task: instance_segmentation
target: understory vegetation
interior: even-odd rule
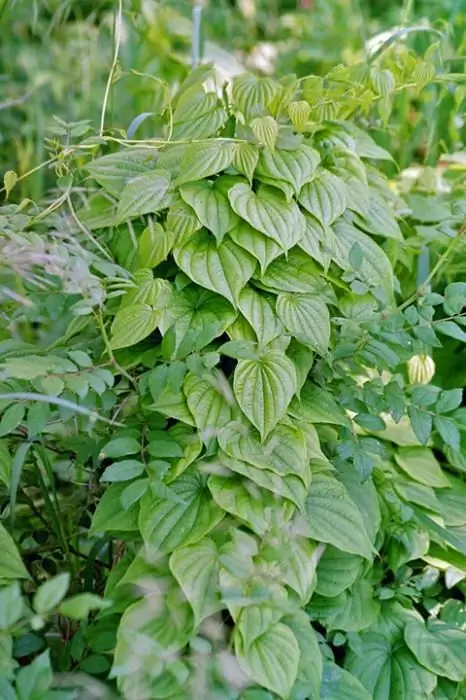
[[[0,158],[3,182],[0,217],[0,700],[466,700],[466,410],[462,400],[465,382],[466,290],[465,14],[459,3],[313,2],[213,2],[193,7],[189,2],[34,0],[0,0],[1,47]]]

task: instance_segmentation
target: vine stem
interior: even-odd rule
[[[118,10],[115,25],[115,46],[112,64],[110,70],[107,81],[102,107],[99,135],[102,136],[104,131],[105,119],[110,93],[111,87],[118,61],[120,49],[121,41],[123,17],[123,0],[118,0]]]
[[[103,318],[102,311],[100,310],[95,314],[102,337],[105,347],[107,353],[111,362],[120,374],[127,379],[136,391],[138,391],[137,385],[134,379],[125,369],[120,366],[115,357],[110,342],[105,326]]]

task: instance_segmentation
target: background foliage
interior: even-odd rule
[[[0,158],[4,184],[0,214],[0,511],[0,699],[25,700],[88,698],[181,698],[381,700],[458,699],[466,697],[466,521],[464,380],[465,298],[464,13],[459,3],[255,2],[208,2],[202,12],[204,64],[192,69],[192,4],[185,2],[96,2],[3,0],[0,4],[2,85]]]

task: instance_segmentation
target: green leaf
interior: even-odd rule
[[[374,599],[372,586],[367,580],[361,579],[350,588],[336,597],[321,597],[317,595],[313,596],[307,608],[310,618],[325,626],[329,631],[336,630],[342,630],[346,632],[357,632],[366,629],[375,623],[380,613],[380,602]]]
[[[233,402],[233,397],[231,389],[223,375],[206,375],[206,378],[200,378],[193,374],[188,374],[184,383],[184,391],[189,409],[195,420],[199,430],[205,431],[208,438],[214,437],[218,431],[231,420],[231,410]]]
[[[53,674],[50,661],[50,651],[48,650],[37,657],[27,666],[20,669],[16,679],[16,689],[18,700],[42,700],[46,692],[51,686],[53,678]]]
[[[174,237],[175,241],[179,244],[183,242],[202,227],[201,223],[192,208],[183,201],[182,197],[175,196],[167,213],[165,224],[166,230],[170,232]]]
[[[28,579],[29,575],[23,563],[20,555],[12,538],[3,525],[0,524],[0,550],[2,553],[0,564],[0,579],[6,579],[10,580],[19,579]]]
[[[261,487],[281,496],[296,504],[302,511],[304,507],[304,502],[308,488],[301,478],[296,475],[288,474],[284,476],[280,476],[272,470],[256,467],[241,460],[230,458],[220,452],[219,461],[221,468],[226,468],[249,479]]]
[[[276,316],[272,306],[264,295],[257,292],[250,286],[246,286],[241,292],[238,305],[241,312],[253,328],[260,346],[265,346],[275,338],[281,335],[283,331],[282,327]]]
[[[342,215],[347,206],[346,188],[343,181],[325,169],[320,169],[312,181],[306,184],[302,189],[299,198],[299,203],[325,227],[331,225],[336,219]]]
[[[352,270],[350,255],[353,245],[358,244],[363,254],[363,260],[357,276],[370,287],[381,287],[389,298],[392,296],[394,283],[392,266],[384,251],[368,236],[347,222],[338,222],[334,225],[335,241],[335,248],[332,256],[337,265],[344,270]]]
[[[90,593],[82,593],[68,599],[61,603],[59,610],[62,615],[77,620],[82,620],[86,619],[91,611],[103,609],[110,606],[110,602],[105,600],[94,594]]]
[[[319,698],[322,700],[373,700],[373,696],[367,691],[357,678],[335,664],[327,660],[323,667],[322,683]]]
[[[138,480],[128,485],[122,492],[120,497],[121,505],[126,512],[129,508],[140,500],[149,487],[149,479],[138,479]]]
[[[433,422],[431,413],[421,410],[415,406],[412,405],[408,407],[408,412],[411,423],[411,425],[416,437],[422,445],[426,445],[428,443],[432,430],[432,426]]]
[[[122,509],[121,498],[123,491],[127,488],[127,484],[124,482],[110,485],[106,490],[98,503],[97,507],[92,519],[90,530],[90,534],[110,532],[134,532],[138,530],[138,524],[137,519],[138,513],[138,509],[137,505],[132,506],[126,511]]]
[[[312,179],[315,173],[320,160],[320,156],[318,152],[309,146],[303,145],[297,150],[285,150],[277,149],[273,152],[267,149],[263,149],[256,172],[259,176],[264,175],[268,178],[274,180],[283,180],[291,184],[297,196],[305,183]]]
[[[227,237],[218,247],[214,237],[202,230],[182,246],[174,251],[175,260],[178,266],[196,283],[212,291],[218,292],[236,306],[241,291],[253,274],[256,264],[255,260],[243,249]]]
[[[308,381],[304,385],[301,391],[300,398],[295,398],[290,407],[289,413],[294,417],[313,423],[325,423],[350,427],[350,423],[346,413],[330,392]]]
[[[459,429],[456,423],[451,419],[445,416],[437,415],[434,418],[434,425],[437,431],[445,443],[447,445],[456,452],[460,452],[460,447],[461,437]]]
[[[309,535],[318,541],[330,544],[345,552],[359,555],[369,560],[372,560],[372,545],[367,534],[361,514],[345,488],[338,480],[331,476],[321,473],[314,475],[305,507],[306,519],[309,526]]]
[[[223,140],[207,140],[191,144],[187,149],[184,155],[183,162],[183,168],[175,183],[178,186],[185,183],[201,180],[222,171],[226,169],[231,165],[236,147],[236,143]]]
[[[157,326],[160,316],[160,312],[156,311],[148,304],[139,303],[126,306],[118,311],[113,321],[111,329],[111,348],[118,349],[128,347],[136,344],[145,338],[153,332]]]
[[[251,254],[259,262],[262,274],[264,274],[269,264],[283,253],[282,248],[273,240],[264,234],[256,230],[245,221],[241,221],[239,225],[234,229],[229,234],[235,243],[243,248]]]
[[[278,125],[275,119],[270,116],[265,116],[261,117],[257,117],[251,120],[250,127],[257,141],[273,152],[275,145],[278,135]]]
[[[131,460],[124,460],[114,463],[105,469],[99,481],[108,482],[117,482],[128,481],[141,475],[144,471],[144,465],[140,461],[129,459]]]
[[[436,488],[448,487],[450,483],[443,472],[439,464],[430,449],[422,447],[400,447],[395,454],[395,460],[399,467],[409,475],[412,479],[428,486],[438,487]]]
[[[252,144],[246,143],[238,143],[235,148],[232,163],[233,167],[240,173],[244,175],[248,179],[249,183],[252,183],[253,178],[259,159],[259,151],[257,147]]]
[[[271,101],[277,91],[277,87],[272,79],[266,78],[260,78],[254,75],[248,73],[235,77],[232,83],[232,92],[233,100],[237,108],[243,113],[244,117],[248,120],[262,113]]]
[[[228,196],[233,210],[254,228],[272,239],[284,250],[291,248],[299,239],[302,235],[304,226],[304,219],[295,202],[288,203],[283,196],[273,188],[265,186],[260,187],[256,194],[247,184],[237,184],[229,190]]]
[[[435,330],[442,334],[460,341],[462,342],[466,342],[466,332],[461,329],[454,321],[439,321],[435,323]]]
[[[261,636],[246,649],[239,633],[235,634],[235,650],[238,661],[243,671],[254,681],[275,693],[282,698],[288,698],[297,676],[300,656],[299,646],[295,636],[289,627],[281,623],[277,623]]]
[[[439,489],[436,493],[437,503],[439,507],[439,511],[447,527],[454,527],[466,525],[466,510],[464,506],[466,497],[466,485],[464,481],[449,474],[448,479],[452,487]]]
[[[327,355],[330,338],[330,318],[327,306],[319,298],[306,294],[283,293],[278,296],[277,303],[277,313],[286,329],[301,343],[308,346],[322,355]]]
[[[361,570],[362,559],[358,556],[341,551],[336,548],[331,546],[327,546],[323,555],[319,561],[317,568],[317,578],[316,593],[322,596],[330,598],[334,598],[338,596],[351,586],[356,580]]]
[[[289,292],[318,294],[322,297],[326,297],[327,287],[317,266],[306,253],[296,248],[289,252],[287,257],[283,256],[271,263],[268,267],[266,273],[261,276],[261,284],[275,292]]]
[[[308,602],[314,591],[316,583],[316,578],[315,571],[320,550],[313,541],[298,535],[293,535],[286,539],[283,547],[284,551],[280,561],[283,572],[283,582],[297,593],[303,603]]]
[[[100,459],[109,458],[118,458],[123,457],[140,452],[141,448],[139,441],[132,437],[117,437],[106,443],[102,448],[100,454]]]
[[[170,185],[170,174],[165,171],[154,171],[143,174],[131,179],[125,186],[120,194],[117,215],[120,222],[145,214],[154,213],[167,206],[169,202],[167,196]]]
[[[448,413],[461,406],[463,397],[463,389],[459,388],[455,388],[457,389],[447,390],[441,392],[435,407],[438,413]]]
[[[257,432],[246,426],[233,422],[226,426],[218,435],[219,444],[224,452],[229,456],[249,463],[259,468],[273,471],[279,475],[296,474],[307,484],[310,479],[310,474],[306,438],[303,432],[299,427],[286,423],[280,423],[271,431],[266,440],[260,441],[260,437]]]
[[[180,188],[180,192],[183,200],[193,208],[201,224],[211,231],[219,244],[221,243],[226,233],[227,233],[238,224],[239,218],[232,210],[227,198],[210,183],[206,181],[202,181],[185,185]]]
[[[373,191],[371,195],[369,208],[364,217],[360,216],[356,218],[357,224],[365,231],[380,236],[397,240],[402,241],[403,237],[393,211],[383,198]]]
[[[153,268],[157,266],[166,259],[175,243],[176,237],[176,233],[170,228],[165,229],[158,223],[149,223],[142,233],[139,242],[139,257],[144,268]]]
[[[234,375],[234,392],[240,408],[246,416],[259,431],[263,441],[277,423],[283,418],[296,389],[296,372],[293,364],[284,353],[278,350],[269,350],[256,360],[239,360]]]
[[[290,627],[297,640],[300,651],[300,658],[298,668],[297,683],[305,689],[307,694],[314,698],[318,698],[320,693],[323,670],[323,662],[322,655],[320,651],[316,633],[312,627],[306,614],[300,611],[292,616],[285,617],[285,624]]]
[[[65,596],[70,584],[70,575],[67,573],[62,573],[43,583],[38,589],[35,594],[33,604],[37,613],[42,614],[47,613],[58,605]]]
[[[7,435],[14,431],[23,420],[25,413],[25,407],[23,403],[18,402],[9,406],[4,412],[0,421],[0,437]]]
[[[154,169],[156,160],[156,153],[153,149],[147,148],[129,148],[116,153],[106,155],[99,158],[95,159],[86,165],[86,169],[99,184],[108,192],[113,196],[117,197],[127,184],[129,180]]]
[[[186,472],[170,485],[178,500],[156,497],[149,492],[142,497],[139,518],[139,526],[144,542],[150,547],[162,554],[171,552],[181,546],[195,543],[202,538],[219,523],[224,516],[224,512],[213,502],[199,474],[191,474]]]
[[[262,490],[253,482],[246,479],[240,479],[233,476],[213,475],[208,479],[208,486],[216,503],[224,510],[230,513],[246,524],[257,534],[262,536],[275,525],[281,525],[289,520],[294,511],[294,505],[269,492]]]
[[[402,698],[427,698],[433,691],[437,681],[436,676],[418,664],[415,658],[406,646],[398,644],[392,647],[388,639],[378,634],[372,633],[364,633],[360,638],[358,653],[350,651],[346,664],[347,670],[359,679],[369,692],[373,700],[398,700]]]
[[[170,557],[170,569],[180,585],[186,597],[193,609],[196,625],[200,624],[205,618],[220,610],[222,606],[219,597],[218,562],[218,553],[215,545],[210,539],[206,538],[195,544],[175,550]]]
[[[454,681],[463,681],[466,677],[466,631],[450,627],[446,624],[437,620],[430,620],[426,626],[423,622],[417,621],[409,622],[405,629],[404,636],[407,645],[420,664],[436,674]]]

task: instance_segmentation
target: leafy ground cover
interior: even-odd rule
[[[0,210],[2,319],[0,347],[0,698],[7,700],[71,700],[75,698],[283,700],[459,700],[466,697],[466,523],[464,371],[465,162],[459,129],[452,137],[456,154],[438,145],[443,158],[431,168],[428,160],[400,173],[392,143],[403,143],[398,99],[421,104],[426,93],[445,89],[459,113],[463,98],[461,77],[442,56],[451,44],[409,48],[400,34],[372,58],[311,76],[240,74],[226,82],[214,63],[192,69],[168,48],[154,79],[147,76],[147,42],[161,36],[147,18],[149,3],[132,3],[128,32],[141,30],[137,60],[131,65],[120,26],[105,24],[106,8],[59,4],[61,28],[76,21],[105,36],[107,71],[95,63],[98,91],[91,90],[93,117],[81,111],[82,90],[70,93],[79,110],[67,122],[57,115],[46,139],[47,163],[31,174],[8,165]],[[51,3],[36,16],[41,28],[58,16]],[[13,151],[5,142],[2,157],[9,164]],[[162,16],[167,22],[176,9],[164,7]]]

